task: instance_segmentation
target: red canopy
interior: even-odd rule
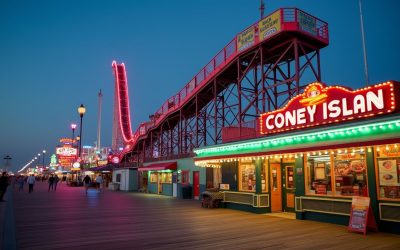
[[[146,171],[151,170],[149,171],[166,170],[176,170],[177,168],[177,162],[175,161],[173,162],[169,162],[157,163],[151,164],[147,166],[143,166],[138,168],[139,171]]]

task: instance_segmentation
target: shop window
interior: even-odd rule
[[[249,162],[240,162],[239,167],[239,191],[255,192],[256,178],[255,170],[255,166],[253,162],[251,161],[247,161]]]
[[[338,150],[334,157],[334,174],[336,194],[343,196],[368,196],[367,187],[367,173],[365,157],[365,153],[360,151],[356,152],[350,149],[344,150]]]
[[[400,151],[396,145],[389,145],[385,146],[375,147],[376,157],[376,161],[375,163],[377,175],[378,190],[379,198],[384,199],[400,199]]]
[[[367,172],[365,154],[364,149],[339,149],[332,151],[328,151],[324,154],[318,153],[313,155],[308,153],[306,160],[307,163],[306,168],[306,184],[307,194],[338,196],[368,196],[367,181]]]
[[[326,194],[332,195],[331,174],[331,158],[329,154],[323,154],[319,155],[308,155],[306,167],[307,167],[307,177],[308,175],[307,184],[308,194],[328,195]]]
[[[161,183],[172,183],[172,173],[170,172],[162,172],[161,175]]]
[[[158,173],[157,172],[154,172],[150,173],[150,182],[153,183],[157,183],[158,181]]]
[[[189,184],[189,171],[187,170],[182,170],[181,173],[181,183],[184,184]]]

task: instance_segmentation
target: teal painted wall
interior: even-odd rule
[[[181,159],[177,160],[177,167],[178,171],[181,170],[189,170],[190,172],[189,177],[191,186],[192,184],[193,186],[193,171],[199,171],[199,179],[200,185],[206,185],[206,168],[202,167],[199,167],[195,166],[193,158],[183,158],[185,159]]]
[[[172,196],[172,184],[162,184],[162,193],[160,194],[165,195]]]
[[[150,193],[157,194],[158,192],[158,184],[156,183],[148,183],[148,193]]]

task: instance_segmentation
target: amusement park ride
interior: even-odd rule
[[[139,166],[144,162],[174,159],[193,156],[193,148],[217,144],[230,141],[260,136],[257,118],[260,114],[277,109],[283,106],[293,97],[301,93],[310,82],[321,82],[320,49],[329,45],[328,27],[327,23],[297,8],[282,8],[263,18],[237,35],[175,95],[171,97],[151,116],[149,121],[143,122],[133,134],[131,127],[128,88],[128,82],[124,64],[112,63],[113,72],[115,77],[115,92],[113,138],[113,149],[120,146],[124,148],[120,154],[120,161],[123,166]]]

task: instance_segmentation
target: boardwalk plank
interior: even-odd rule
[[[309,221],[301,221],[244,212],[227,209],[201,209],[199,201],[178,199],[156,195],[107,191],[101,194],[91,189],[87,197],[82,188],[69,187],[62,183],[56,192],[47,192],[45,183],[38,183],[33,194],[14,192],[14,201],[17,235],[17,243],[18,249],[126,249],[311,249],[400,249],[400,236],[382,233],[368,233],[367,238],[360,234],[348,232],[345,226]]]

